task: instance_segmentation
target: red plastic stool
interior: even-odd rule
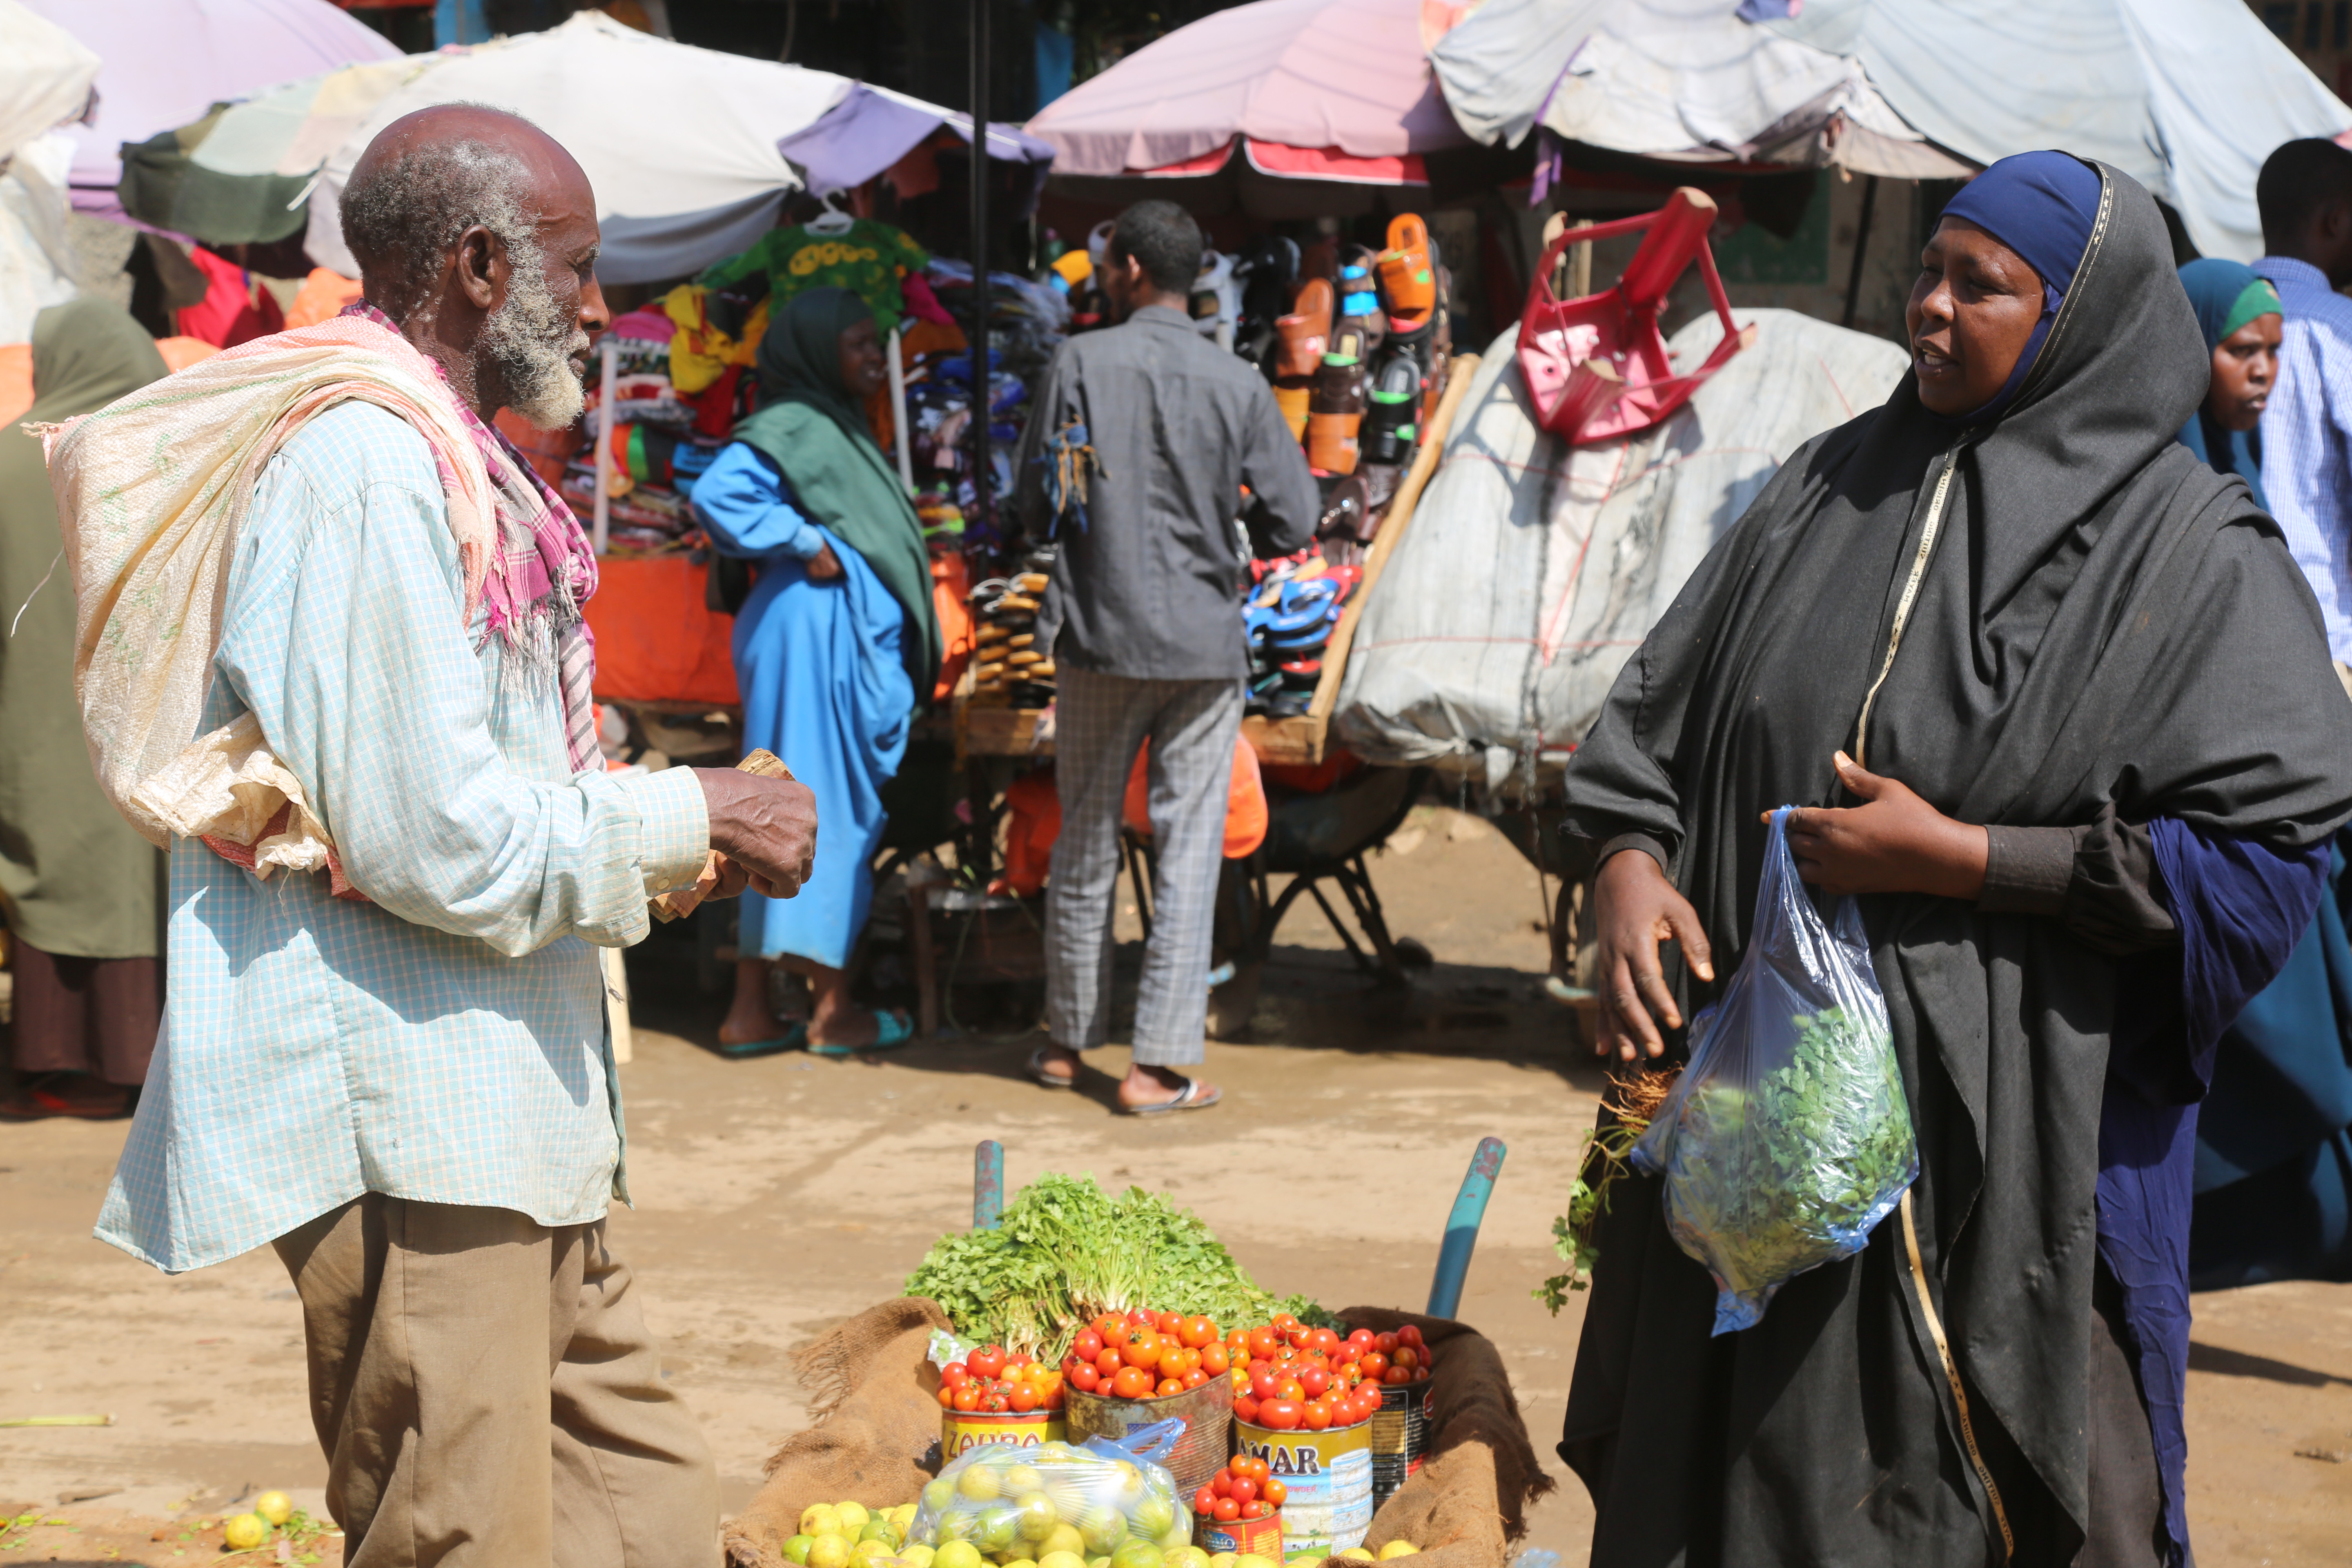
[[[1649,428],[1675,414],[1706,379],[1753,341],[1755,328],[1737,326],[1706,237],[1718,211],[1713,199],[1696,188],[1681,187],[1659,211],[1583,228],[1564,230],[1544,251],[1520,321],[1517,354],[1543,428],[1578,445],[1620,437]],[[1657,321],[1674,286],[1695,258],[1723,327],[1723,338],[1703,365],[1687,375],[1674,374]],[[1554,267],[1566,245],[1646,230],[1642,245],[1614,289],[1563,301],[1550,289]]]

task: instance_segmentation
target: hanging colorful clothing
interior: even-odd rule
[[[891,225],[858,218],[841,233],[826,234],[804,227],[775,228],[745,252],[713,266],[695,280],[707,287],[722,288],[763,271],[770,279],[772,310],[779,310],[797,293],[814,287],[838,287],[857,294],[872,310],[878,333],[887,338],[908,309],[901,275],[918,272],[929,262],[929,254],[908,235]]]

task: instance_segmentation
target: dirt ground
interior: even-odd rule
[[[1477,1139],[1492,1133],[1509,1147],[1460,1310],[1500,1345],[1539,1452],[1549,1458],[1567,1394],[1580,1307],[1552,1321],[1528,1291],[1554,1268],[1549,1241],[1600,1079],[1540,984],[1546,955],[1535,875],[1487,825],[1447,809],[1422,807],[1372,868],[1397,931],[1423,941],[1439,961],[1402,996],[1366,989],[1310,904],[1286,921],[1248,1044],[1212,1044],[1207,1073],[1227,1089],[1227,1103],[1206,1112],[1147,1122],[1113,1118],[1108,1075],[1068,1095],[1035,1089],[1019,1071],[1034,1037],[919,1044],[873,1062],[779,1058],[736,1065],[708,1051],[718,1007],[659,975],[640,974],[635,1061],[624,1070],[637,1210],[614,1213],[614,1247],[637,1268],[672,1377],[709,1427],[731,1510],[754,1492],[764,1456],[806,1419],[787,1357],[849,1312],[890,1295],[937,1235],[970,1224],[972,1144],[1000,1139],[1013,1186],[1049,1168],[1163,1189],[1202,1215],[1269,1289],[1308,1291],[1328,1304],[1423,1305],[1444,1220]],[[194,1527],[268,1487],[321,1514],[324,1469],[305,1417],[298,1307],[268,1249],[176,1279],[160,1276],[89,1237],[123,1126],[47,1123],[0,1131],[0,1418],[111,1413],[110,1427],[0,1428],[0,1519],[32,1520],[0,1531],[0,1561],[193,1565],[218,1554],[220,1531]],[[2189,1396],[2193,1526],[2202,1568],[2352,1562],[2352,1287],[2289,1284],[2200,1296]],[[1591,1514],[1581,1488],[1552,1459],[1560,1488],[1534,1511],[1528,1542],[1582,1565]]]

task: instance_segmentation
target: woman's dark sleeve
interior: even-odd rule
[[[1985,886],[1976,906],[1984,912],[2032,914],[2060,920],[2069,931],[2095,950],[2116,957],[2178,944],[2180,932],[2164,893],[2148,826],[2120,822],[2110,805],[2093,824],[2064,827],[1988,826],[1989,848]]]

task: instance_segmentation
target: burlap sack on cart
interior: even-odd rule
[[[812,1399],[813,1427],[788,1439],[766,1463],[767,1483],[746,1510],[724,1527],[728,1568],[783,1568],[782,1548],[810,1504],[853,1500],[876,1507],[912,1501],[938,1468],[938,1373],[925,1360],[930,1331],[950,1326],[943,1311],[928,1300],[901,1297],[851,1318],[795,1359]],[[1429,1568],[1505,1568],[1507,1542],[1523,1533],[1526,1508],[1552,1487],[1531,1446],[1499,1353],[1489,1341],[1465,1324],[1376,1308],[1349,1308],[1340,1315],[1349,1323],[1388,1331],[1408,1321],[1419,1325],[1437,1357],[1432,1379],[1431,1457],[1374,1517],[1367,1545],[1405,1537],[1422,1547]]]
[[[435,450],[464,574],[463,616],[469,621],[491,563],[496,525],[492,488],[483,459],[432,363],[398,335],[358,318],[343,317],[251,342],[206,359],[89,415],[41,431],[77,604],[76,688],[99,785],[134,828],[161,847],[171,835],[219,837],[256,848],[256,871],[324,868],[331,844],[293,776],[275,758],[249,715],[208,735],[197,736],[237,542],[262,466],[312,416],[344,400],[374,402],[412,425]],[[290,805],[286,828],[257,844],[261,830]]]
[[[950,1326],[946,1313],[927,1298],[898,1298],[861,1312],[794,1357],[794,1367],[811,1400],[812,1427],[789,1438],[765,1463],[766,1483],[742,1513],[724,1525],[724,1544],[729,1568],[783,1568],[782,1548],[807,1506],[850,1500],[884,1507],[911,1501],[936,1472],[941,1427],[938,1371],[926,1361],[929,1334]]]

